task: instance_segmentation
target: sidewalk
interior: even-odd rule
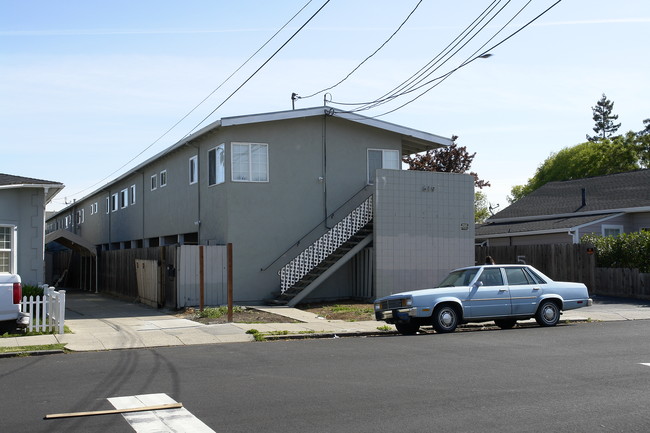
[[[121,301],[100,295],[69,292],[66,298],[66,325],[73,334],[17,337],[0,339],[0,347],[17,347],[63,343],[71,351],[89,351],[225,343],[254,341],[253,336],[245,332],[253,328],[262,333],[287,333],[294,338],[301,336],[305,338],[373,335],[391,332],[377,330],[386,323],[374,321],[348,322],[322,319],[313,314],[298,309],[285,307],[254,307],[261,310],[287,317],[289,321],[295,320],[301,323],[278,323],[250,324],[236,323],[205,325],[189,320],[176,317],[168,311],[154,309],[141,304]],[[639,320],[650,319],[650,302],[637,301],[617,298],[607,298],[595,297],[593,306],[562,313],[562,322]],[[285,335],[269,338],[289,338]]]

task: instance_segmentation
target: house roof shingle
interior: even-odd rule
[[[63,185],[58,182],[39,179],[25,177],[13,175],[8,174],[0,173],[0,186],[23,185]]]
[[[650,169],[641,170],[596,177],[565,181],[549,182],[527,196],[522,198],[492,217],[489,221],[494,222],[515,218],[535,217],[540,218],[546,216],[574,214],[645,207],[650,207]],[[585,192],[585,203],[583,206],[582,195],[583,188]]]

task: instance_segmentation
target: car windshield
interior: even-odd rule
[[[469,286],[471,282],[478,272],[478,268],[473,268],[471,269],[459,270],[451,272],[440,284],[438,287],[446,287],[465,286]]]

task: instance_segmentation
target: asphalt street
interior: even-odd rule
[[[532,431],[591,432],[646,432],[650,430],[650,365],[650,330],[650,320],[565,324],[552,328],[533,327],[508,330],[480,330],[443,334],[226,344],[77,353],[37,357],[0,359],[2,390],[2,431],[57,432],[134,432],[121,414],[44,421],[45,414],[112,409],[107,399],[161,393],[182,404],[184,408],[215,432],[374,432],[417,431],[511,432]]]

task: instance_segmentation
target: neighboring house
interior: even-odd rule
[[[361,283],[373,287],[366,297],[398,290],[431,286],[451,268],[473,264],[473,178],[468,175],[402,171],[400,157],[452,144],[450,139],[370,118],[320,107],[298,110],[223,118],[179,142],[48,219],[48,233],[69,232],[95,246],[98,251],[170,245],[216,245],[233,244],[234,297],[236,302],[258,302],[271,297],[281,289],[293,290],[296,270],[304,265],[287,266],[294,258],[343,220],[343,226],[357,219],[363,230],[349,252],[298,297],[331,298],[350,297]],[[369,214],[369,221],[358,219]]]
[[[488,219],[485,224],[476,229],[476,241],[491,246],[569,243],[579,243],[583,234],[594,233],[607,236],[650,229],[650,169],[567,181],[549,182]]]
[[[45,206],[65,187],[61,183],[6,174],[0,174],[0,272],[9,272],[14,261],[23,284],[35,285],[44,282],[44,243],[45,221]]]

